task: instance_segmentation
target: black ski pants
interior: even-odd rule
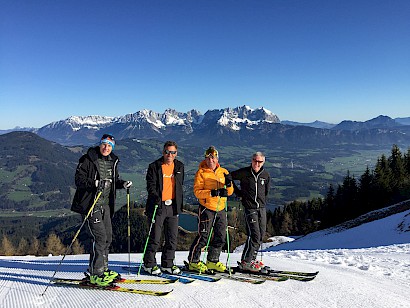
[[[207,261],[208,260],[215,263],[219,261],[220,254],[226,241],[226,232],[227,224],[226,211],[224,210],[217,212],[208,209],[201,205],[199,206],[198,221],[198,233],[190,248],[190,250],[188,258],[189,262],[193,262],[196,263],[200,261],[201,251],[207,244],[212,227],[213,227],[212,236],[208,249]]]
[[[91,275],[101,275],[104,271],[108,269],[108,259],[109,249],[112,242],[112,225],[109,206],[108,205],[101,205],[97,204],[91,214],[88,218],[86,222],[88,232],[90,237],[91,243],[91,249],[89,263],[89,271]]]
[[[178,228],[178,223],[179,219],[178,215],[174,215],[173,206],[162,205],[156,212],[155,221],[152,226],[151,233],[150,232],[147,248],[144,257],[144,265],[150,268],[156,265],[156,253],[161,245],[161,239],[162,231],[164,231],[164,238],[165,242],[163,248],[161,256],[161,267],[170,267],[174,266],[175,252],[177,248]],[[152,216],[148,218],[148,223],[151,224],[152,220]]]
[[[249,262],[256,259],[259,248],[263,241],[265,235],[267,222],[266,221],[266,208],[260,208],[258,209],[245,209],[245,217],[247,237],[242,255],[242,260]]]

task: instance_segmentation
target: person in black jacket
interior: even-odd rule
[[[183,194],[184,172],[184,164],[180,161],[176,159],[178,146],[175,141],[166,141],[163,147],[163,156],[150,164],[147,171],[146,178],[147,189],[148,195],[146,205],[146,212],[149,224],[153,223],[143,261],[144,263],[144,270],[155,275],[160,275],[162,271],[174,274],[180,273],[180,269],[174,264],[175,254],[177,244],[179,215],[183,210]],[[165,242],[161,256],[161,268],[157,265],[156,258],[156,253],[160,246],[160,241],[163,228],[164,234]],[[152,219],[155,212],[154,223]],[[154,211],[157,204],[158,208]]]
[[[234,182],[234,189],[237,196],[241,197],[241,202],[245,210],[245,217],[247,237],[239,266],[242,270],[256,272],[261,270],[264,265],[261,261],[256,260],[258,250],[263,240],[266,230],[266,207],[267,197],[269,192],[270,176],[268,172],[263,167],[266,158],[262,152],[257,152],[252,155],[251,165],[232,172],[231,171],[232,181],[239,180],[240,184],[240,190]]]
[[[115,146],[115,140],[113,136],[109,134],[104,134],[101,139],[99,146],[89,148],[86,154],[81,157],[75,173],[75,184],[77,188],[75,194],[72,205],[71,210],[81,214],[84,220],[90,212],[86,222],[87,227],[91,242],[91,249],[89,263],[90,283],[102,286],[107,286],[120,277],[117,272],[108,269],[108,258],[109,250],[112,240],[112,224],[111,220],[114,214],[115,201],[116,195],[116,189],[130,188],[133,182],[121,180],[118,173],[118,166],[119,158],[112,152]],[[93,205],[94,206],[91,212],[90,211]]]

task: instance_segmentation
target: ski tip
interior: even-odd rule
[[[173,290],[172,288],[171,290],[163,292],[162,293],[162,294],[158,296],[164,296],[170,294]]]

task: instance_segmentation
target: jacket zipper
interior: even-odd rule
[[[252,171],[251,171],[255,181],[255,193],[254,200],[256,204],[258,209],[260,208],[260,206],[257,200],[258,192],[258,181],[259,175],[262,173],[260,173],[257,175],[254,174],[252,169]]]

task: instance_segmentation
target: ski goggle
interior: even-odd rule
[[[212,157],[217,158],[218,158],[218,151],[214,148],[208,148],[205,152],[204,154],[205,158],[212,156]]]
[[[114,141],[115,139],[113,135],[109,134],[104,134],[101,139],[111,139],[109,140]]]

